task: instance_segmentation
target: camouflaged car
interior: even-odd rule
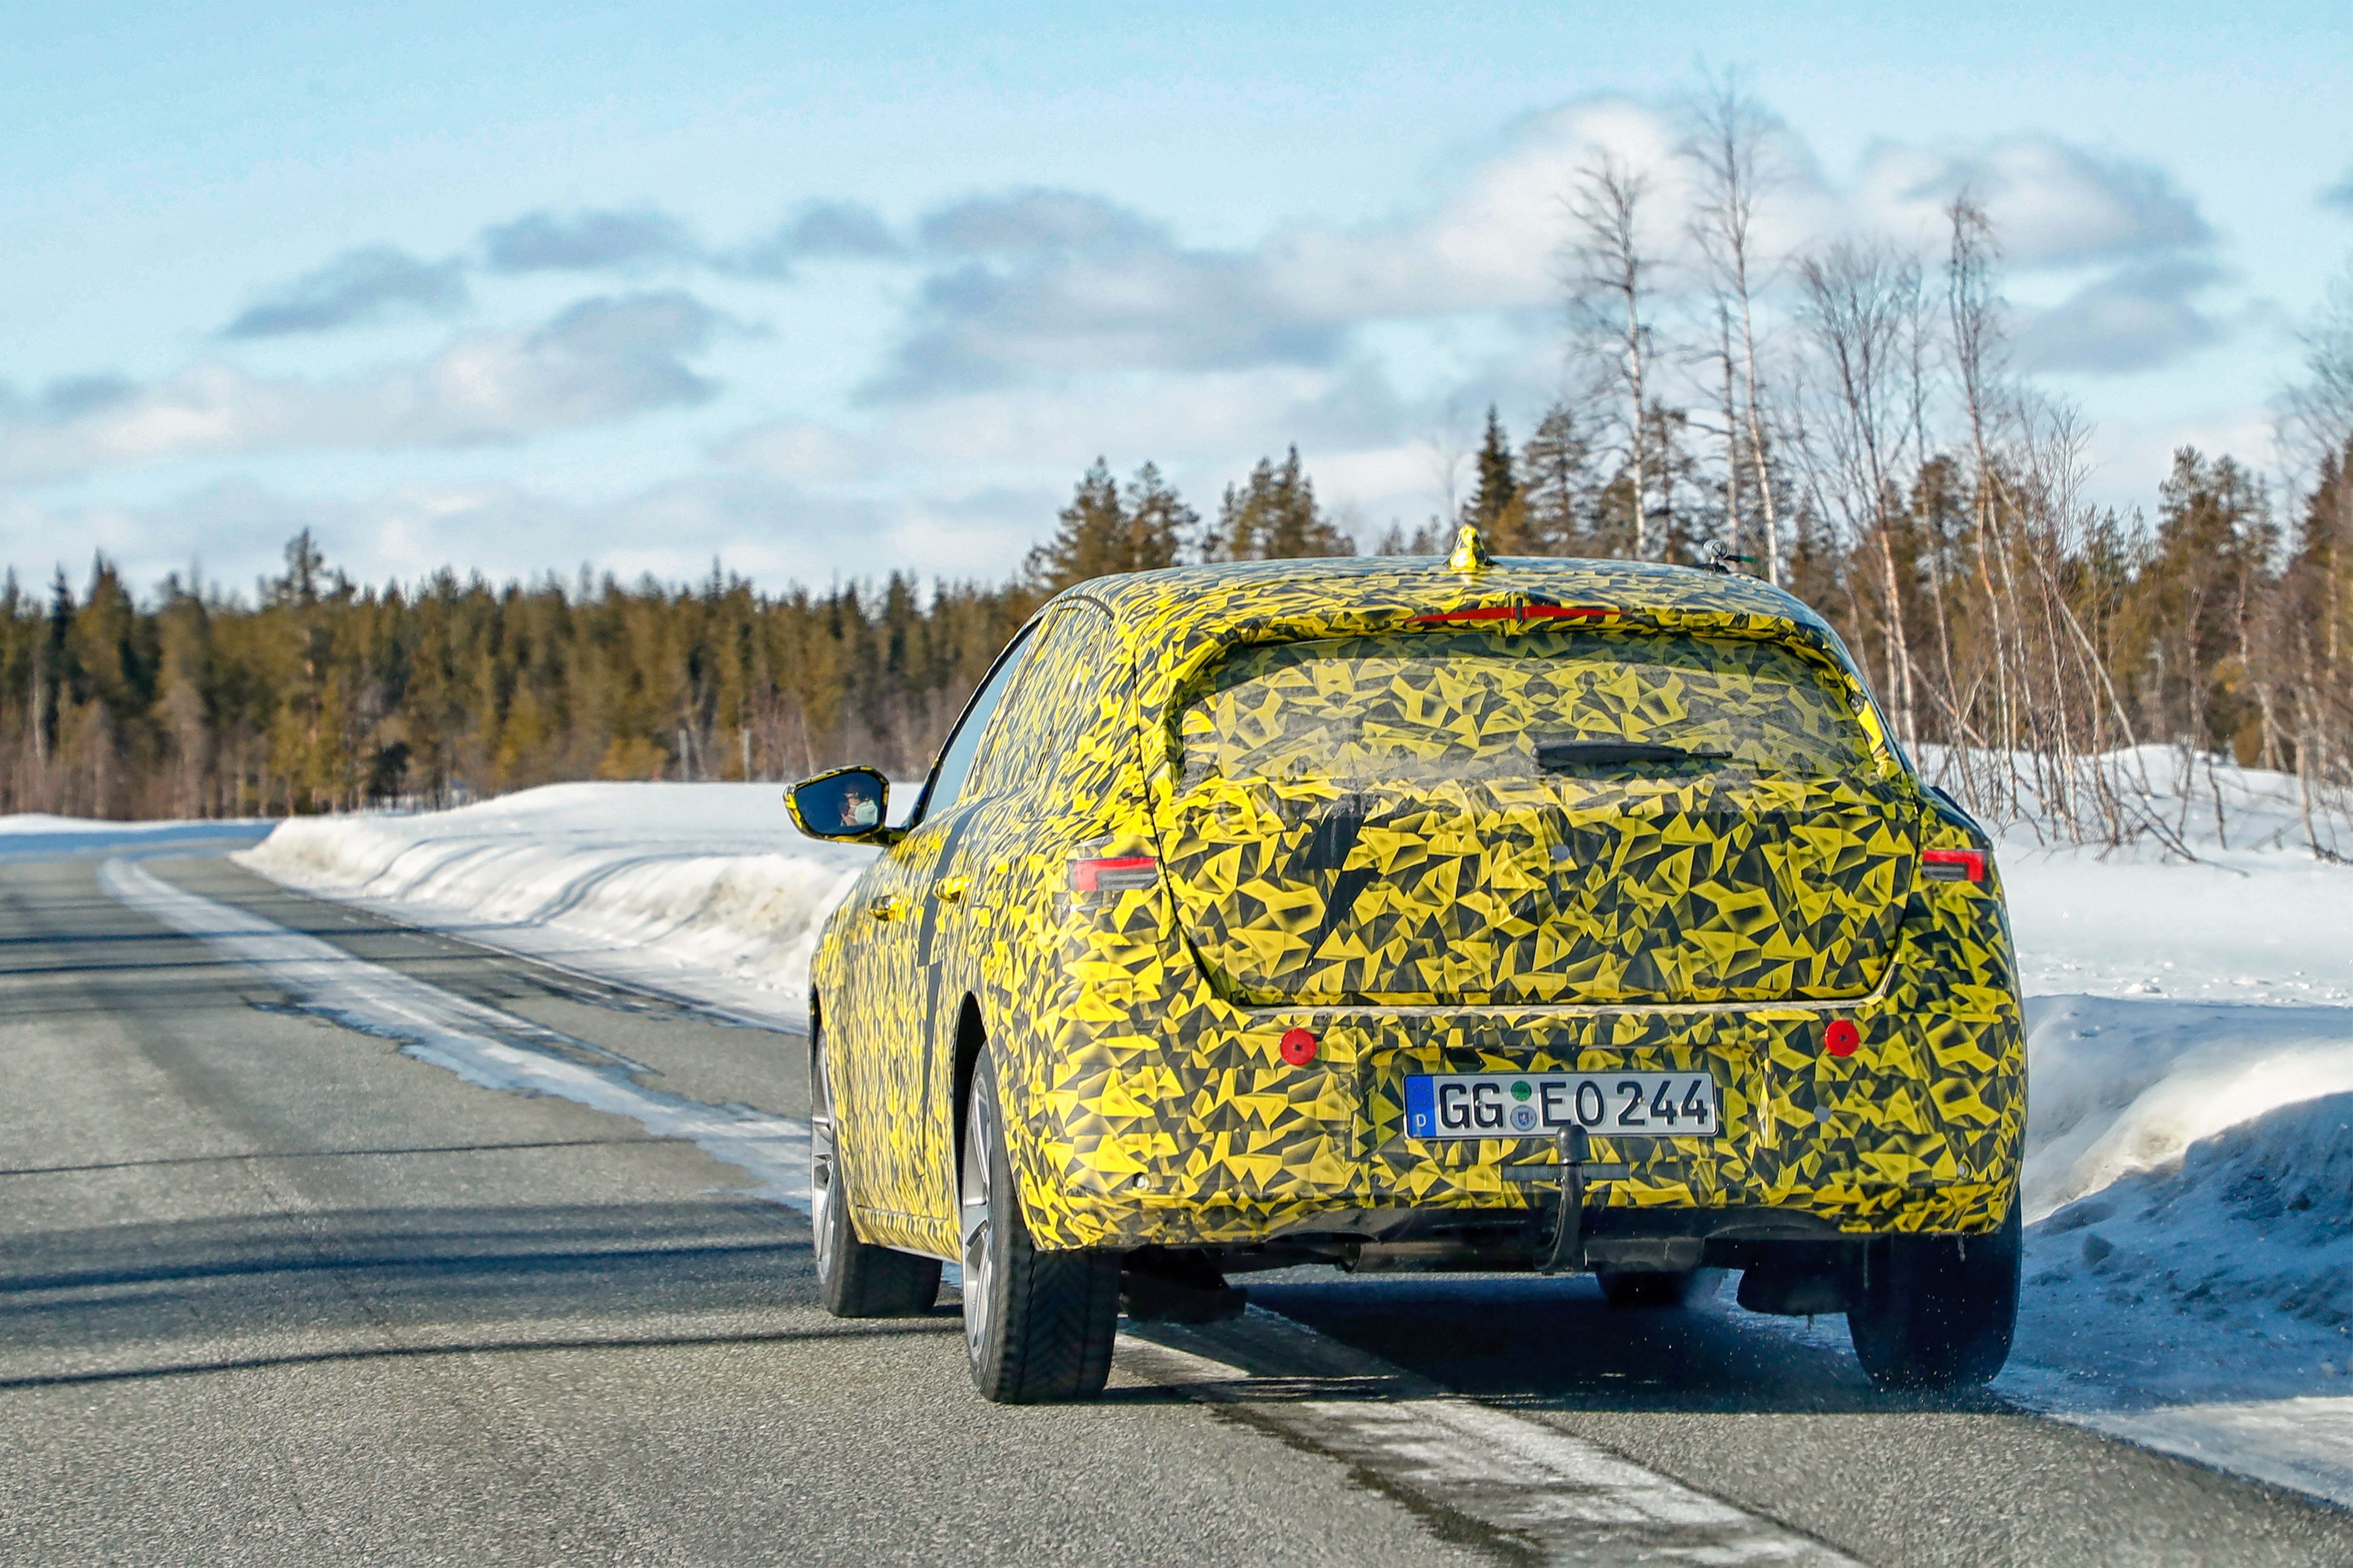
[[[1906,760],[1836,635],[1797,599],[1750,578],[1646,563],[1490,558],[1469,531],[1452,557],[1215,563],[1082,583],[1050,602],[997,658],[898,826],[877,771],[845,768],[796,786],[787,798],[804,832],[884,847],[825,928],[811,975],[815,1242],[824,1304],[848,1317],[929,1310],[946,1259],[960,1264],[969,1361],[981,1393],[1004,1402],[1084,1396],[1103,1384],[1118,1315],[1208,1320],[1240,1310],[1231,1274],[1315,1262],[1350,1269],[1591,1270],[1613,1305],[1671,1305],[1737,1268],[1741,1305],[1767,1313],[1846,1313],[1862,1366],[1890,1385],[1985,1382],[2007,1355],[2017,1293],[2025,1058],[2008,925],[1987,837]]]

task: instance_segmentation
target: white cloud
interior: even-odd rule
[[[2021,312],[2018,344],[2021,365],[2031,371],[2122,374],[2151,368],[2221,340],[2228,326],[2198,309],[2192,298],[2221,279],[2218,268],[2192,258],[2170,258],[2122,267],[2088,283],[2056,307]]]
[[[651,208],[621,211],[533,212],[485,229],[480,238],[489,268],[494,272],[517,273],[545,271],[636,271],[662,264],[696,261],[702,252],[687,226],[677,218]]]
[[[1551,302],[1560,296],[1566,204],[1580,170],[1604,153],[1649,174],[1656,190],[1651,247],[1669,254],[1682,248],[1684,170],[1674,153],[1680,132],[1669,117],[1621,98],[1583,102],[1528,120],[1504,150],[1470,169],[1459,188],[1424,216],[1350,231],[1303,225],[1272,235],[1258,252],[1294,309],[1321,320],[1349,321],[1530,306]]]
[[[771,234],[731,252],[709,258],[711,264],[724,272],[779,281],[793,277],[798,263],[809,260],[890,260],[903,257],[904,247],[875,210],[864,204],[837,201],[807,202]]]
[[[460,264],[453,259],[429,265],[389,245],[346,250],[320,268],[256,301],[222,330],[227,338],[263,338],[323,331],[379,320],[405,311],[444,316],[461,310],[470,300]]]
[[[691,296],[673,292],[593,299],[575,304],[535,330],[469,332],[421,364],[389,367],[337,383],[258,377],[219,362],[205,362],[149,386],[127,389],[62,416],[22,410],[0,414],[0,479],[26,482],[195,457],[301,450],[457,447],[515,441],[543,432],[607,424],[649,410],[705,402],[716,389],[686,363],[706,347],[724,321]]]
[[[2204,248],[2215,237],[2191,200],[2162,170],[2137,161],[2099,157],[2048,136],[2012,136],[1976,147],[1926,149],[1883,142],[1866,160],[1848,201],[1851,220],[1902,241],[1919,241],[1935,252],[1945,241],[1944,206],[1966,191],[1985,208],[2008,259],[2021,266],[2069,266],[2093,262],[2129,262],[2179,250]]]
[[[738,465],[791,482],[801,483],[854,480],[888,462],[886,457],[868,443],[836,426],[816,420],[795,417],[770,422],[741,432],[721,444],[712,454],[723,462]]]
[[[1699,286],[1689,229],[1697,195],[1674,115],[1614,96],[1581,101],[1525,121],[1501,150],[1465,169],[1449,191],[1419,213],[1350,229],[1305,223],[1283,227],[1246,250],[1187,248],[1148,217],[1084,193],[1034,191],[956,204],[926,218],[922,233],[940,262],[926,279],[892,363],[868,389],[881,399],[934,396],[1035,380],[1139,370],[1224,371],[1260,365],[1328,366],[1348,356],[1352,330],[1374,323],[1543,308],[1561,298],[1567,199],[1581,172],[1604,155],[1646,180],[1645,244],[1662,265],[1657,286],[1671,293]],[[1775,128],[1766,152],[1778,176],[1759,203],[1755,231],[1762,251],[1787,255],[1851,234],[1883,236],[1934,259],[1943,251],[1946,204],[1968,192],[1988,210],[2010,264],[2022,268],[2116,267],[2115,289],[2148,301],[2152,263],[2202,256],[2215,237],[2192,201],[2158,168],[2030,134],[1936,148],[1882,142],[1843,184],[1828,179],[1786,128]],[[2115,365],[2152,363],[2200,340],[2184,308],[2146,314],[2152,336],[2141,349],[2112,342],[2097,356]],[[2112,329],[2126,329],[2124,311],[2108,310]]]
[[[1390,439],[1409,422],[1407,412],[1377,365],[1358,360],[1342,367],[1268,366],[1176,375],[1130,374],[1008,387],[892,405],[860,429],[796,417],[758,425],[720,445],[713,456],[792,483],[881,482],[918,466],[932,473],[1025,474],[1059,482],[1101,455],[1124,468],[1150,458],[1172,472],[1218,472],[1295,441],[1308,453],[1325,453]]]
[[[2215,406],[2181,417],[2144,422],[2114,420],[2094,428],[2086,453],[2090,465],[2085,498],[2093,504],[2128,515],[2135,507],[2152,504],[2158,486],[2169,471],[2175,452],[2190,446],[2211,457],[2228,453],[2260,468],[2274,455],[2274,416],[2262,405]]]

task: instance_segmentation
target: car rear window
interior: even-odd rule
[[[1356,637],[1244,647],[1213,666],[1181,708],[1179,729],[1187,784],[1213,778],[1323,779],[1345,784],[1577,773],[1655,775],[1729,767],[1810,775],[1862,772],[1873,764],[1871,745],[1846,688],[1820,665],[1784,644],[1751,639],[1588,630],[1451,631]]]

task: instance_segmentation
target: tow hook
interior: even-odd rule
[[[1556,1136],[1556,1163],[1559,1168],[1559,1195],[1558,1215],[1548,1256],[1539,1271],[1548,1277],[1583,1265],[1584,1167],[1590,1160],[1589,1136],[1581,1125],[1563,1128]]]
[[[1585,1268],[1583,1236],[1584,1184],[1587,1179],[1625,1178],[1630,1173],[1623,1163],[1595,1163],[1591,1159],[1589,1134],[1582,1126],[1571,1125],[1559,1130],[1556,1139],[1556,1159],[1554,1164],[1507,1166],[1501,1173],[1507,1181],[1531,1184],[1557,1178],[1558,1189],[1558,1215],[1548,1247],[1537,1268],[1546,1276]]]

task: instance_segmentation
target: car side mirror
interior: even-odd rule
[[[900,835],[887,825],[888,782],[880,772],[871,767],[856,766],[834,770],[793,785],[784,796],[795,826],[805,835],[826,841],[889,844]]]

